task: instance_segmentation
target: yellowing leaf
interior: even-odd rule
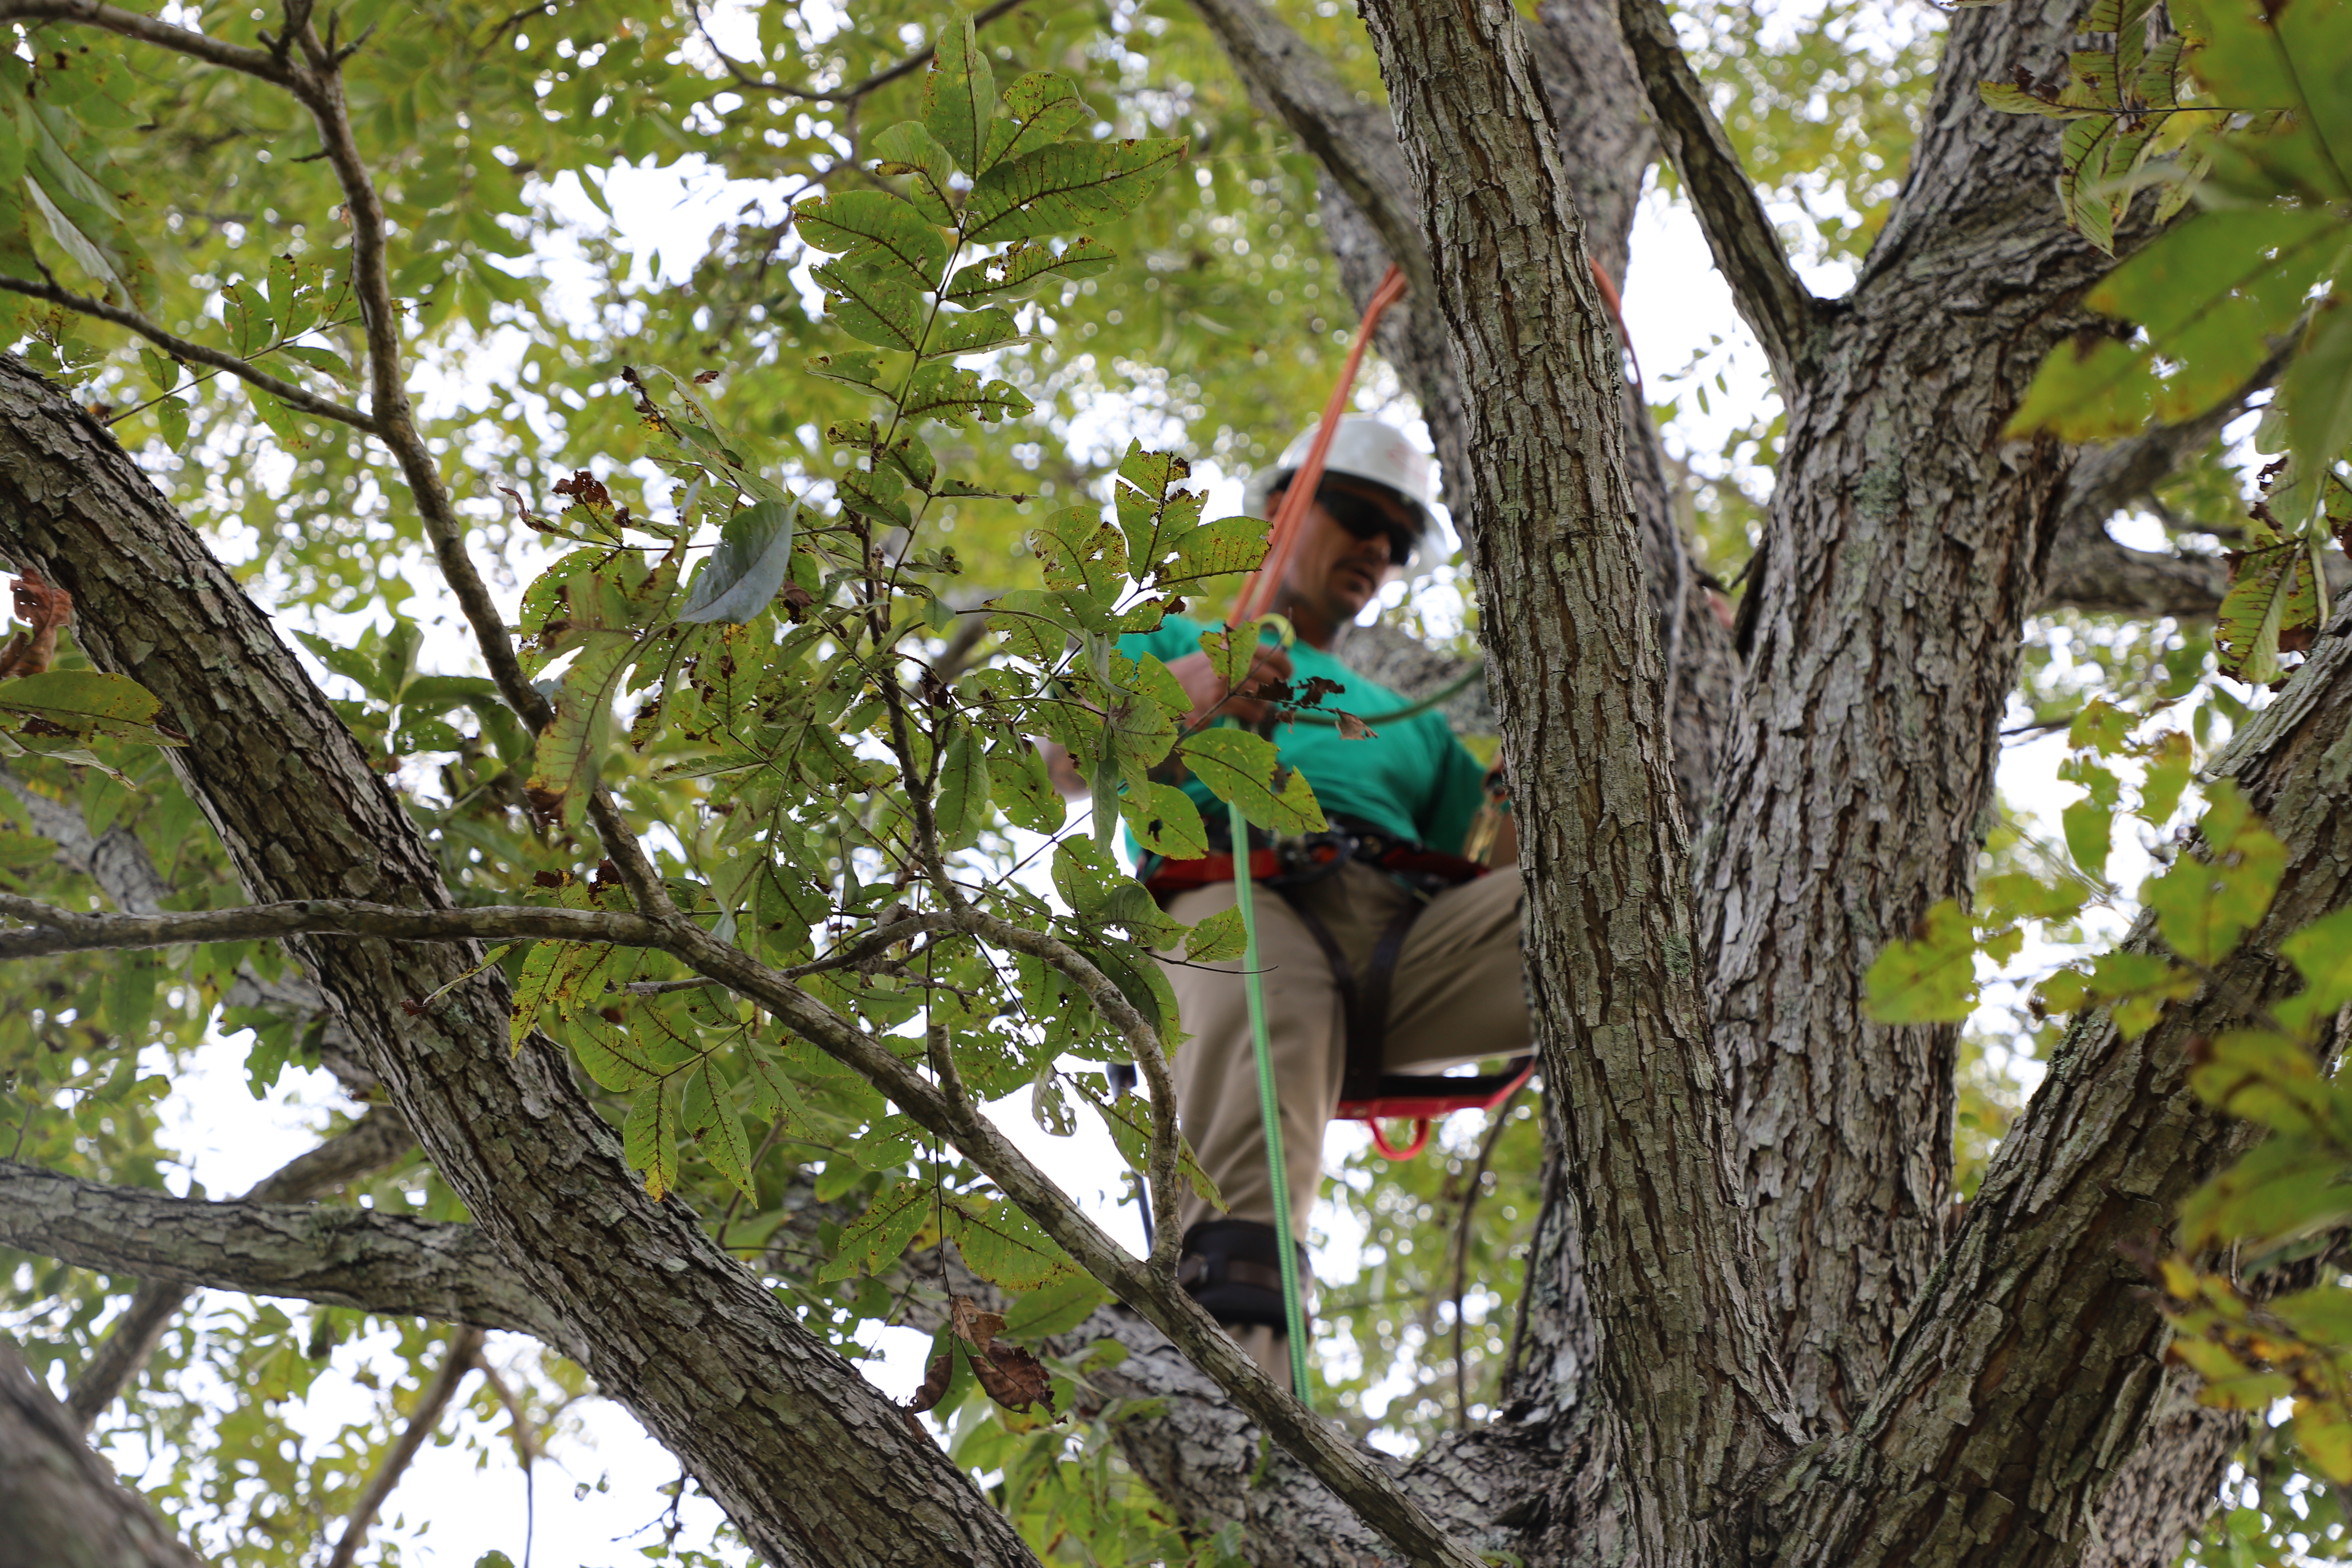
[[[1291,834],[1323,831],[1328,826],[1302,773],[1279,768],[1275,745],[1263,738],[1237,729],[1213,729],[1189,736],[1177,750],[1181,761],[1219,799],[1236,804],[1251,823],[1277,833]]]
[[[1977,992],[1974,972],[1975,939],[1969,918],[1955,900],[1946,900],[1931,908],[1914,939],[1887,944],[1865,975],[1865,1008],[1877,1021],[1893,1025],[1964,1020],[1973,1009]]]
[[[162,746],[185,745],[187,737],[163,714],[161,700],[128,676],[88,670],[53,670],[0,682],[0,710],[26,715],[85,740],[93,735],[104,735]]]

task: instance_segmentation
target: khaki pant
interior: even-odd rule
[[[1387,1071],[1434,1072],[1463,1063],[1527,1052],[1531,1039],[1519,946],[1520,872],[1508,868],[1435,895],[1410,930],[1395,966],[1387,1012],[1384,1064]],[[1342,998],[1326,955],[1287,899],[1263,885],[1254,889],[1264,998],[1280,1109],[1294,1230],[1302,1241],[1319,1180],[1324,1131],[1339,1101],[1347,1046]],[[1173,1062],[1181,1125],[1234,1217],[1271,1224],[1275,1215],[1240,960],[1205,966],[1163,962],[1189,1040]],[[1360,977],[1391,919],[1416,896],[1386,874],[1352,862],[1294,894],[1325,923]],[[1234,887],[1223,882],[1180,894],[1167,907],[1171,917],[1192,924],[1234,903]],[[1181,1231],[1216,1213],[1187,1187],[1176,1222]]]

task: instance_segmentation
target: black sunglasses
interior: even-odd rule
[[[1392,542],[1391,559],[1402,563],[1421,538],[1419,526],[1399,518],[1382,503],[1351,490],[1326,484],[1317,489],[1316,503],[1343,529],[1357,539],[1368,539],[1385,533]]]

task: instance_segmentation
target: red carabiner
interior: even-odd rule
[[[1412,1159],[1427,1146],[1432,1134],[1433,1121],[1427,1118],[1416,1118],[1412,1121],[1414,1131],[1412,1142],[1402,1150],[1389,1142],[1381,1121],[1377,1119],[1367,1119],[1366,1124],[1370,1130],[1373,1142],[1378,1151],[1391,1161],[1400,1162]]]

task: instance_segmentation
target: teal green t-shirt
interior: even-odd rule
[[[1380,716],[1411,706],[1410,700],[1347,668],[1337,658],[1300,641],[1290,647],[1294,688],[1318,676],[1344,689],[1323,699],[1321,706],[1363,717],[1376,733],[1363,739],[1345,740],[1335,725],[1311,722],[1278,723],[1273,736],[1281,762],[1305,775],[1325,814],[1352,816],[1444,853],[1457,853],[1482,799],[1484,770],[1435,709],[1387,723]],[[1211,627],[1185,616],[1171,615],[1156,631],[1123,637],[1118,649],[1130,658],[1148,652],[1167,663],[1202,651],[1198,637]],[[1189,777],[1182,786],[1203,809],[1223,809],[1198,779]]]

